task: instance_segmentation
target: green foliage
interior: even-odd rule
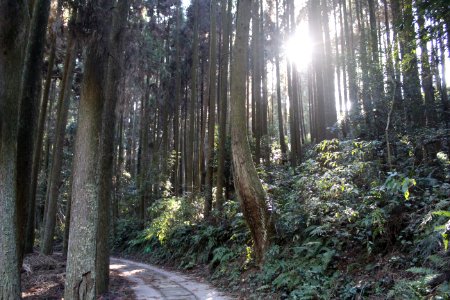
[[[417,184],[415,179],[412,179],[405,176],[396,172],[388,172],[389,176],[387,178],[383,186],[383,188],[387,190],[391,194],[395,195],[399,193],[403,194],[405,200],[409,200],[410,194],[410,188],[411,188]]]
[[[166,198],[156,201],[150,210],[152,221],[128,246],[148,254],[151,260],[164,263],[171,263],[180,268],[190,269],[202,264],[208,265],[212,279],[224,283],[232,290],[241,290],[243,285],[251,294],[248,298],[263,299],[275,296],[284,299],[351,299],[382,296],[397,299],[420,299],[430,294],[429,281],[444,270],[450,263],[444,254],[446,247],[446,227],[450,212],[450,185],[446,173],[447,157],[437,153],[431,167],[429,161],[417,164],[416,140],[403,136],[395,142],[398,172],[386,172],[383,146],[379,141],[339,140],[324,141],[314,147],[305,149],[305,160],[295,171],[279,167],[258,167],[259,175],[268,194],[275,224],[276,234],[267,253],[264,265],[257,273],[251,251],[251,239],[238,203],[234,201],[226,201],[220,224],[203,223],[199,214],[203,199]],[[433,292],[437,295],[448,295],[448,284],[439,285]]]

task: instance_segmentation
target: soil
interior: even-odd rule
[[[60,254],[54,254],[50,256],[43,255],[39,253],[34,253],[26,256],[24,260],[21,277],[22,281],[22,298],[27,300],[38,299],[63,299],[64,291],[65,268],[66,266],[65,258]],[[117,270],[110,270],[110,285],[108,293],[99,297],[98,300],[117,300],[126,299],[135,300],[136,298],[132,288],[134,283],[121,276]]]

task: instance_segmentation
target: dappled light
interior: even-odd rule
[[[0,299],[217,299],[450,299],[450,18],[448,1],[404,0],[35,0],[0,0]]]

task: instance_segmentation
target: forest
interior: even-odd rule
[[[192,275],[220,290],[224,298],[195,296],[192,288],[182,288],[192,296],[181,296],[167,283],[157,286],[148,278],[138,279],[160,290],[160,299],[450,299],[450,89],[445,80],[450,77],[450,2],[446,0],[7,0],[0,0],[0,300],[29,299],[154,299],[149,295],[139,296],[130,290],[132,278],[115,268],[125,268],[125,259]],[[158,281],[171,276],[153,271]]]

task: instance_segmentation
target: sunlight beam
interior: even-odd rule
[[[312,40],[309,35],[308,27],[306,23],[301,23],[297,28],[293,35],[288,38],[283,47],[284,53],[288,61],[296,65],[299,70],[306,70],[311,62],[311,60],[313,53],[313,45]]]

